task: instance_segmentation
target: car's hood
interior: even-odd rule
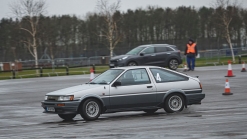
[[[80,85],[67,88],[51,92],[46,94],[47,95],[52,95],[56,96],[61,95],[68,95],[73,94],[73,93],[87,90],[96,88],[101,87],[102,87],[102,85],[90,84],[82,84],[84,85]]]
[[[131,55],[118,55],[120,56],[115,56],[110,59],[113,60],[117,60],[127,56],[128,57],[133,56]]]

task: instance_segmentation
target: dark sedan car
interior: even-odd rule
[[[116,67],[130,66],[143,65],[149,65],[156,66],[167,67],[175,71],[182,62],[182,60],[180,54],[180,50],[178,50],[176,46],[167,44],[150,44],[148,45],[142,45],[135,48],[130,51],[124,55],[116,56],[111,58],[110,62],[110,66],[111,68]]]

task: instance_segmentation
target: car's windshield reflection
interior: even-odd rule
[[[146,47],[138,47],[133,49],[127,53],[125,54],[128,55],[137,55]]]
[[[98,76],[90,82],[88,83],[91,84],[110,84],[117,76],[121,74],[124,70],[120,69],[111,69],[109,70],[108,70]]]

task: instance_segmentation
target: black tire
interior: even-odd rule
[[[129,66],[135,66],[139,65],[135,62],[132,61],[127,64]]]
[[[170,59],[168,62],[168,68],[172,70],[176,70],[178,68],[179,64],[177,59]]]
[[[174,93],[176,94],[172,94],[168,96],[165,100],[164,109],[167,113],[172,113],[182,111],[184,108],[185,103],[184,105],[185,100],[184,102],[184,97],[180,94]]]
[[[93,99],[88,99],[81,105],[80,110],[80,114],[83,119],[87,121],[90,121],[98,119],[99,115],[100,117],[101,111],[101,104],[97,101],[99,100]]]
[[[149,110],[144,110],[144,112],[148,113],[146,114],[151,114],[155,113],[158,109],[147,109]]]
[[[70,121],[74,119],[73,118],[77,115],[75,114],[58,114],[58,116],[66,121]]]

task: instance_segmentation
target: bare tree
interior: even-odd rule
[[[122,35],[117,25],[117,23],[121,20],[118,18],[114,18],[115,13],[119,10],[120,6],[121,0],[117,0],[117,2],[110,4],[109,4],[108,0],[99,0],[97,5],[97,9],[98,9],[100,15],[103,17],[104,21],[105,28],[102,29],[99,35],[105,38],[109,44],[110,55],[112,58],[113,54],[113,51],[117,44],[121,41],[122,37]]]
[[[22,42],[26,45],[30,53],[35,59],[35,66],[37,69],[38,65],[38,56],[37,49],[38,45],[37,40],[38,40],[37,36],[40,17],[45,11],[45,1],[43,0],[37,0],[39,1],[33,0],[20,0],[10,4],[10,8],[12,12],[16,17],[16,18],[20,19],[20,29],[27,33],[28,35],[28,37],[20,41]],[[38,74],[38,70],[36,70],[37,75]]]
[[[215,9],[216,15],[220,22],[216,23],[221,27],[222,27],[223,31],[223,36],[225,37],[228,44],[230,46],[232,57],[233,62],[235,63],[235,55],[233,49],[232,43],[231,40],[230,29],[229,27],[234,15],[235,14],[239,14],[236,12],[239,6],[237,2],[237,1],[232,2],[229,0],[216,0],[213,6]]]

